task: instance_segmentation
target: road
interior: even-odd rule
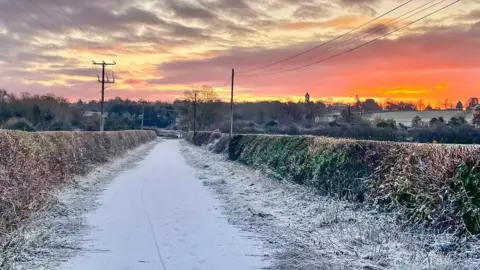
[[[130,269],[141,270],[206,269],[210,270],[237,269],[260,269],[269,265],[263,259],[262,243],[252,235],[244,232],[228,223],[221,210],[220,203],[195,175],[195,169],[188,165],[181,154],[179,141],[167,140],[155,145],[144,159],[138,161],[135,165],[116,176],[99,197],[99,207],[86,215],[86,222],[93,227],[81,240],[81,253],[59,266],[58,270],[71,269],[92,269],[113,270]]]

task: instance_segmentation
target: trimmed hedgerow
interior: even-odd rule
[[[14,131],[0,130],[0,236],[14,229],[33,212],[41,208],[49,201],[51,189],[70,182],[75,175],[81,175],[86,173],[96,166],[106,162],[111,158],[123,154],[128,150],[156,138],[155,132],[150,131],[92,132],[46,132],[32,133],[20,131]]]
[[[384,210],[400,209],[405,213],[408,223],[425,226],[440,232],[450,232],[480,234],[480,147],[472,146],[459,146],[432,144],[418,144],[340,139],[306,136],[238,135],[234,135],[229,144],[229,158],[251,166],[265,169],[275,177],[314,187],[322,193],[375,205]],[[209,137],[206,132],[196,139],[197,145],[201,145],[203,138]]]

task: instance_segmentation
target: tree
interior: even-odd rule
[[[433,118],[429,121],[430,126],[432,127],[436,126],[440,124],[440,121],[436,118],[435,117]]]
[[[422,124],[421,118],[418,115],[416,116],[412,119],[412,126],[415,127],[420,127]]]
[[[446,98],[443,103],[443,109],[448,109],[453,108],[453,102],[451,101],[447,98]]]
[[[479,98],[477,97],[470,97],[468,100],[467,105],[468,103],[467,107],[467,111],[469,111],[469,112],[475,108],[479,103]]]
[[[460,126],[467,123],[464,117],[458,117],[460,118],[452,117],[451,118],[448,123],[448,126]]]
[[[424,110],[427,111],[432,111],[433,109],[431,105],[429,103],[425,108]]]
[[[354,109],[356,111],[361,112],[362,110],[362,103],[358,95],[356,95],[355,98],[355,102],[352,109]]]
[[[382,110],[381,108],[374,99],[366,99],[362,106],[364,111],[367,112],[377,112]]]
[[[212,86],[205,85],[201,87],[196,87],[190,90],[184,92],[184,100],[190,102],[191,106],[188,110],[187,116],[189,120],[188,123],[193,123],[195,120],[198,125],[198,129],[210,129],[212,125],[215,121],[221,112],[217,109],[221,104],[218,98],[218,94]],[[196,108],[197,114],[196,119],[194,119],[193,112]],[[193,106],[197,106],[194,109]]]
[[[422,101],[424,100],[418,100],[416,104],[416,110],[422,111],[425,110],[426,107],[424,102]]]
[[[477,126],[480,126],[480,105],[478,105],[474,108],[475,112],[473,120],[473,124]]]
[[[456,106],[456,109],[463,110],[463,103],[460,101],[459,100]]]

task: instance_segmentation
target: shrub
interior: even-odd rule
[[[16,130],[32,132],[36,130],[32,124],[31,123],[31,122],[24,118],[12,117],[13,118],[9,118],[3,126],[4,129]]]
[[[15,131],[0,130],[0,211],[1,215],[0,222],[0,236],[14,229],[33,212],[45,205],[51,199],[49,190],[70,182],[74,175],[81,175],[86,173],[95,166],[106,162],[112,157],[120,155],[129,149],[156,138],[155,132],[149,131],[134,131],[112,132],[43,132],[31,133]]]
[[[425,145],[389,142],[369,141],[358,141],[346,139],[336,139],[321,137],[297,136],[235,135],[229,145],[229,158],[253,166],[268,169],[274,177],[287,179],[296,183],[312,186],[325,194],[361,201],[365,201],[369,204],[380,204],[386,209],[400,209],[407,215],[409,223],[420,224],[442,231],[469,232],[473,234],[480,234],[480,186],[480,148],[474,147],[434,145],[430,144]]]

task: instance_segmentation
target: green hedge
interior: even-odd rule
[[[480,193],[478,189],[480,185],[480,148],[473,146],[449,146],[429,144],[415,144],[369,141],[361,141],[305,136],[234,135],[229,145],[229,158],[252,166],[266,169],[276,177],[311,186],[326,194],[332,195],[380,206],[384,209],[402,209],[408,216],[408,222],[425,225],[440,231],[480,233]],[[207,137],[206,133],[200,136]]]

